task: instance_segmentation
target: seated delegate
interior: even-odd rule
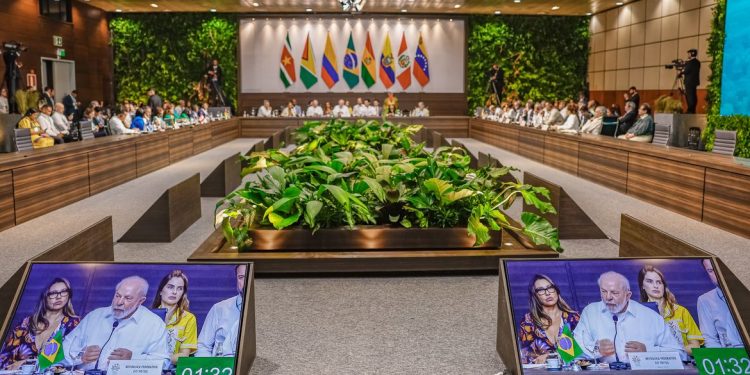
[[[629,128],[625,134],[618,136],[619,139],[624,139],[637,142],[649,143],[653,140],[654,130],[654,121],[651,115],[651,109],[649,105],[644,103],[640,107],[638,111],[638,119],[633,126]]]

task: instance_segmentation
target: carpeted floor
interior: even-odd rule
[[[256,300],[258,357],[251,372],[257,374],[493,374],[504,369],[495,351],[498,280],[496,276],[421,276],[405,275],[397,277],[265,278],[256,280]],[[0,265],[0,282],[4,282],[27,258],[44,250],[70,233],[82,229],[106,215],[113,215],[115,238],[119,238],[166,188],[198,171],[204,177],[223,159],[233,153],[246,151],[256,140],[239,139],[232,142],[26,223],[0,233],[0,251],[6,261]],[[626,212],[683,239],[721,256],[746,285],[750,285],[750,260],[742,253],[750,248],[750,241],[518,156],[470,139],[462,139],[474,151],[490,152],[505,164],[527,170],[561,185],[615,242],[618,238],[620,213]],[[203,217],[171,244],[115,244],[116,259],[120,261],[183,261],[213,230],[213,212],[216,199],[202,199]],[[617,244],[610,240],[563,241],[564,257],[617,257]],[[517,216],[521,207],[511,208],[511,214]]]

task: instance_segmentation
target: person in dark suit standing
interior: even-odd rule
[[[634,86],[633,86],[629,88],[628,92],[623,94],[623,96],[625,100],[625,102],[630,101],[634,103],[636,108],[639,108],[640,104],[640,97],[636,87]]]
[[[697,49],[690,49],[688,52],[688,59],[685,63],[685,67],[680,74],[684,79],[686,101],[687,101],[687,113],[691,114],[695,114],[698,100],[697,93],[697,88],[700,83],[700,69],[701,65],[699,60],[697,58]]]
[[[627,133],[627,132],[633,125],[638,119],[637,107],[635,105],[632,101],[628,101],[625,105],[625,114],[618,118],[618,128],[617,135],[622,135]]]
[[[149,96],[147,104],[152,109],[152,113],[155,114],[157,113],[157,108],[162,108],[163,106],[163,102],[162,98],[158,95],[156,93],[154,88],[150,88],[147,93],[148,97]]]
[[[77,90],[73,90],[70,94],[64,97],[62,102],[64,106],[64,115],[69,118],[72,115],[76,113],[77,109],[77,97],[78,93]]]
[[[497,104],[500,104],[502,102],[504,85],[504,72],[497,63],[493,64],[491,69],[487,71],[486,75],[489,81],[490,86],[489,87],[489,91],[493,94],[497,93]]]
[[[41,100],[42,100],[43,104],[49,105],[54,108],[55,103],[54,96],[54,89],[48,86],[44,88],[44,92]]]
[[[213,92],[212,96],[214,100],[214,106],[225,106],[226,102],[223,91],[223,74],[221,66],[219,64],[218,59],[212,59],[211,64],[207,68],[206,73],[208,76],[210,85]]]

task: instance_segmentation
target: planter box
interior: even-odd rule
[[[473,247],[475,237],[468,234],[465,227],[457,228],[407,228],[387,226],[361,226],[354,229],[343,228],[321,229],[314,234],[308,229],[286,229],[282,230],[268,229],[262,229],[251,231],[250,235],[255,243],[247,251],[293,251],[344,250],[390,250],[413,249],[496,249],[500,247],[502,238],[501,232],[492,231],[490,241],[479,247]],[[223,248],[229,246],[224,240]]]

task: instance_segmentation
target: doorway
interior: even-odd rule
[[[41,89],[47,86],[52,87],[55,91],[55,102],[61,102],[63,98],[76,88],[75,75],[75,62],[70,60],[55,59],[42,57],[41,60]]]

